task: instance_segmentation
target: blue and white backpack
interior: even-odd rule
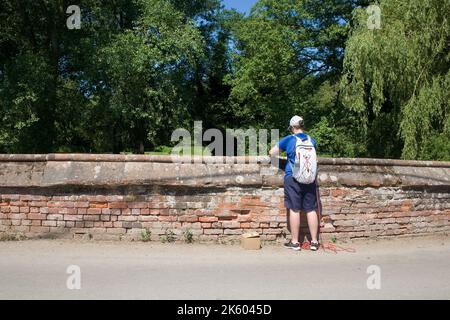
[[[292,164],[291,162],[292,172],[293,178],[297,181],[302,184],[310,184],[315,182],[317,173],[317,158],[316,151],[313,144],[310,136],[307,136],[307,139],[303,140],[295,135],[293,136],[296,138],[295,153],[295,162]]]

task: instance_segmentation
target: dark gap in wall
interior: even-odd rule
[[[409,186],[402,186],[401,189],[405,191],[418,191],[432,193],[450,193],[450,185],[413,185]]]
[[[158,185],[153,185],[149,186],[141,185],[113,186],[114,187],[102,186],[79,186],[63,185],[65,186],[45,187],[0,187],[0,194],[23,194],[32,195],[55,196],[78,195],[147,195],[151,194],[183,196],[184,195],[198,195],[216,193],[222,193],[228,190],[230,188],[219,186],[200,186],[188,186],[166,185],[162,186]],[[250,190],[254,189],[254,186],[243,186],[239,188],[245,191],[246,190]]]

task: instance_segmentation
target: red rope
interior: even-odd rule
[[[325,252],[328,250],[333,252],[336,254],[339,252],[345,252],[354,253],[357,251],[353,248],[348,248],[340,246],[330,242],[325,243],[321,244],[320,243],[320,248],[322,248]],[[304,250],[309,250],[310,248],[310,242],[305,241],[301,246],[301,249]]]

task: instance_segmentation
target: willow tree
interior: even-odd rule
[[[342,80],[342,99],[345,106],[359,113],[364,128],[368,143],[379,147],[375,155],[386,156],[400,156],[405,159],[421,159],[450,160],[450,22],[449,18],[450,0],[380,0],[378,4],[381,13],[380,28],[373,28],[368,24],[369,14],[364,8],[355,10],[354,24],[351,35],[347,43],[344,61],[344,72]]]

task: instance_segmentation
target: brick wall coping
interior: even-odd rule
[[[83,162],[138,162],[161,163],[169,163],[178,162],[189,163],[217,164],[224,163],[228,164],[237,163],[250,163],[267,164],[271,161],[269,157],[221,157],[207,156],[201,157],[197,156],[193,157],[174,157],[166,155],[124,155],[102,154],[61,154],[0,154],[0,162],[40,162],[59,161],[64,162],[68,161]],[[450,168],[450,162],[436,161],[420,161],[387,159],[358,158],[319,158],[319,163],[323,165],[340,165],[363,166],[389,166],[422,167]]]

